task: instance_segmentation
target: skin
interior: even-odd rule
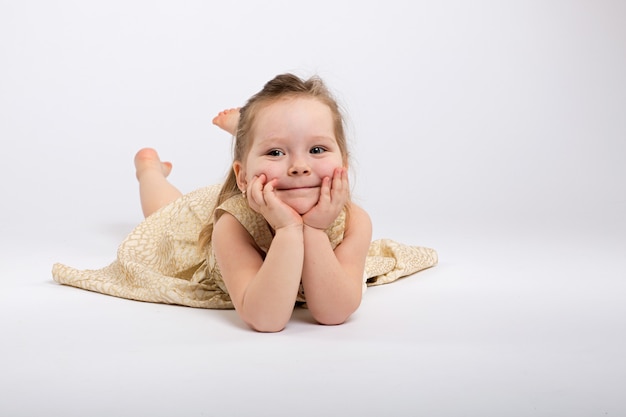
[[[232,135],[235,135],[239,118],[239,114],[240,108],[230,108],[232,109],[227,109],[220,112],[212,119],[212,123],[217,126],[224,130]]]
[[[215,255],[233,303],[242,320],[257,331],[274,332],[282,330],[290,319],[301,281],[306,294],[309,311],[319,323],[331,325],[343,323],[358,307],[361,301],[364,265],[371,238],[371,220],[363,209],[349,201],[349,186],[346,167],[334,136],[330,108],[310,97],[277,101],[260,109],[254,129],[251,149],[244,161],[235,161],[233,167],[240,188],[245,191],[251,208],[262,214],[276,233],[267,254],[263,257],[249,233],[231,214],[224,213],[215,224],[212,238]],[[183,194],[166,180],[172,168],[171,162],[162,162],[154,149],[144,148],[135,155],[135,163],[143,212],[146,217]],[[325,230],[336,218],[346,204],[351,206],[342,241],[333,251]],[[232,134],[238,118],[238,109],[229,109],[219,114],[212,122]]]
[[[334,251],[324,230],[332,224],[349,200],[349,187],[347,171],[334,134],[330,109],[316,99],[299,97],[276,101],[260,109],[253,130],[253,143],[245,161],[235,161],[233,167],[240,188],[245,191],[251,208],[263,215],[276,233],[264,260],[248,232],[234,217],[225,212],[216,223],[213,234],[214,251],[225,283],[235,307],[242,319],[256,331],[282,331],[290,318],[301,280],[307,297],[307,304],[314,318],[322,324],[341,324],[358,308],[361,300],[363,269],[371,237],[371,222],[364,210],[353,204],[342,242]]]
[[[169,162],[162,162],[159,157],[157,152],[151,148],[142,148],[135,156],[134,162],[136,169],[136,176],[138,180],[141,204],[144,217],[148,217],[162,207],[182,196],[182,193],[167,180],[173,165]]]

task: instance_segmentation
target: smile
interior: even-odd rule
[[[307,190],[319,188],[319,186],[311,186],[307,187],[299,187],[283,188],[279,188],[275,190],[277,191],[290,191]]]

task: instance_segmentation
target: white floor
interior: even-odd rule
[[[387,1],[385,10],[366,2],[358,6],[320,0],[318,8],[308,9],[306,22],[322,22],[324,30],[303,24],[301,9],[285,10],[278,1],[215,4],[132,1],[97,4],[68,2],[4,2],[0,4],[0,50],[8,59],[0,65],[0,137],[3,154],[0,169],[0,416],[337,416],[626,416],[626,360],[626,117],[626,52],[625,6],[619,2],[430,2]],[[292,70],[305,75],[318,71],[336,91],[349,113],[353,142],[356,200],[372,214],[376,236],[438,249],[440,265],[389,285],[369,289],[360,310],[343,326],[325,327],[312,324],[306,310],[296,310],[289,326],[280,334],[259,334],[246,329],[233,311],[214,311],[128,301],[55,284],[49,272],[54,261],[89,269],[110,263],[117,245],[140,219],[131,157],[141,146],[153,146],[176,164],[171,179],[185,191],[220,180],[228,165],[229,140],[208,125],[211,113],[240,104],[275,73]]]
[[[289,415],[294,412],[307,416],[343,414],[364,416],[391,415],[557,415],[580,416],[620,415],[626,410],[623,397],[626,368],[624,360],[626,303],[624,222],[607,224],[614,232],[600,230],[566,234],[519,230],[514,240],[509,233],[444,232],[431,242],[440,250],[441,264],[434,268],[386,286],[370,288],[360,311],[344,326],[324,327],[312,324],[306,310],[297,310],[288,328],[279,334],[257,334],[245,328],[233,311],[213,311],[133,302],[57,285],[49,279],[49,266],[54,259],[79,257],[89,252],[76,246],[72,253],[52,247],[25,254],[9,247],[2,248],[9,258],[3,261],[0,306],[0,327],[2,331],[1,411],[5,416],[54,415],[72,416],[87,415]],[[103,265],[107,260],[104,256],[83,259],[86,264]]]

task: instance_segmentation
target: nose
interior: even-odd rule
[[[293,160],[291,165],[289,169],[289,174],[290,176],[294,176],[307,175],[311,173],[311,169],[304,159],[299,158],[294,160]]]

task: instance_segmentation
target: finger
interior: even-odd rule
[[[347,170],[346,168],[341,168],[338,173],[337,177],[334,178],[333,185],[333,192],[332,196],[334,204],[341,207],[347,203],[349,199],[349,186]]]
[[[342,186],[343,172],[343,168],[339,168],[335,170],[333,177],[333,183],[332,185],[333,189],[340,191],[338,190],[340,190]]]
[[[346,186],[345,181],[346,177],[344,168],[339,168],[334,171],[332,182],[332,196],[333,200],[338,198],[345,193]]]
[[[269,206],[275,207],[278,203],[278,198],[275,192],[275,185],[278,180],[274,179],[267,182],[263,188],[263,194],[266,204]]]
[[[328,177],[324,177],[320,191],[320,199],[318,200],[325,202],[330,202],[331,198],[332,185],[331,182],[332,180]]]
[[[264,194],[264,195],[268,195],[274,192],[275,190],[274,185],[276,180],[275,179],[273,180],[267,181],[264,185],[262,190]]]
[[[253,202],[258,206],[265,205],[264,200],[262,192],[263,188],[263,180],[262,176],[255,176],[251,182],[249,188],[249,195]]]
[[[350,199],[351,192],[348,168],[344,167],[342,171],[342,186],[344,190],[344,204],[348,202]]]
[[[341,176],[341,180],[342,188],[346,196],[349,196],[350,190],[349,180],[348,169],[344,167],[345,168],[342,168]]]

